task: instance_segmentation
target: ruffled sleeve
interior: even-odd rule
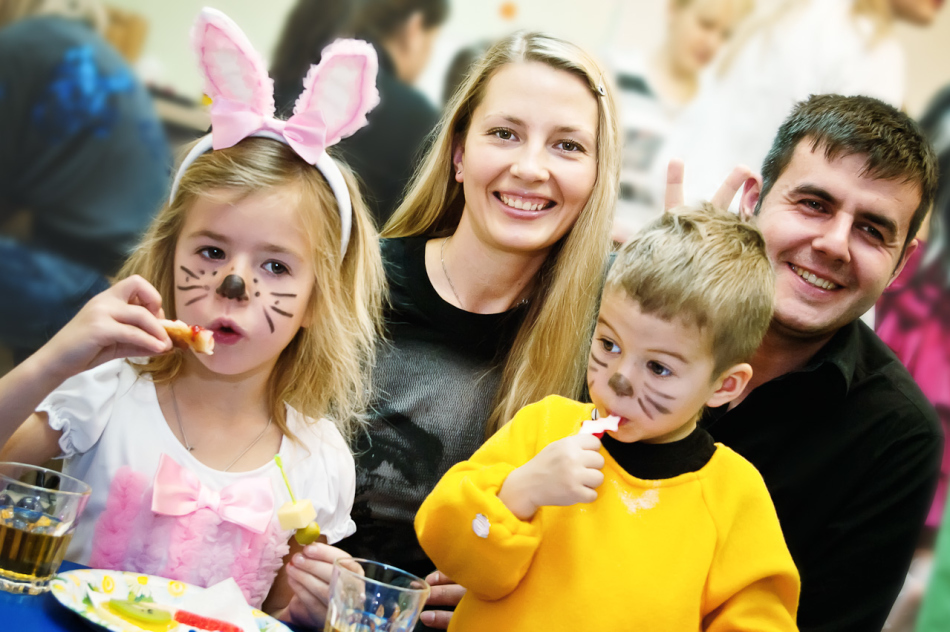
[[[135,373],[125,360],[119,359],[108,362],[68,379],[40,403],[36,410],[47,414],[50,427],[62,433],[59,442],[63,457],[67,457],[86,452],[96,444],[112,415],[116,395],[124,382],[131,383],[135,378]]]
[[[330,420],[322,419],[317,421],[308,420],[295,430],[309,454],[294,467],[295,486],[299,489],[298,496],[310,499],[317,512],[317,519],[322,535],[326,536],[328,543],[333,544],[355,533],[356,525],[351,516],[355,495],[355,461],[346,442],[334,424]],[[303,416],[299,416],[297,420],[304,420]]]

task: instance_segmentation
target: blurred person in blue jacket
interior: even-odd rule
[[[141,236],[165,195],[171,161],[168,145],[149,96],[120,55],[99,35],[106,18],[101,6],[89,0],[5,0],[0,6],[0,226],[18,215],[28,217],[28,229],[16,237],[0,234],[0,344],[13,349],[17,360],[39,347],[69,320],[90,297],[108,287],[108,276],[114,274]]]

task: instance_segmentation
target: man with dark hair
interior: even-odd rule
[[[763,166],[763,180],[747,179],[739,208],[763,233],[776,276],[775,313],[769,330],[753,360],[754,376],[740,403],[710,411],[702,424],[715,438],[739,452],[759,469],[773,497],[786,540],[803,579],[798,624],[803,631],[880,631],[904,578],[933,494],[942,448],[941,430],[935,413],[904,367],[859,317],[871,307],[917,247],[916,232],[933,201],[937,180],[935,153],[910,118],[875,98],[821,95],[798,104],[780,129]]]

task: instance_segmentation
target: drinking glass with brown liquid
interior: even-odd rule
[[[49,589],[49,582],[55,576],[64,557],[76,523],[89,497],[90,487],[81,481],[49,469],[17,463],[0,462],[0,589],[14,593],[39,594]]]

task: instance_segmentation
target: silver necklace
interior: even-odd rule
[[[169,383],[173,401],[173,407],[181,435],[184,443],[184,447],[190,452],[194,451],[194,446],[190,444],[183,426],[173,382]],[[269,428],[272,422],[272,416],[259,435],[233,460],[228,465],[223,471],[229,471],[231,467],[235,464],[254,446],[259,442]]]
[[[442,268],[447,281],[461,309],[465,309],[448,273],[444,258],[444,250],[447,243],[451,236],[444,238],[440,251],[440,256]]]
[[[445,245],[451,237],[450,235],[443,240],[440,250],[440,259],[444,275],[461,309],[465,309],[448,273],[444,258],[444,253]],[[526,297],[519,301],[518,305],[528,305],[528,298]]]

